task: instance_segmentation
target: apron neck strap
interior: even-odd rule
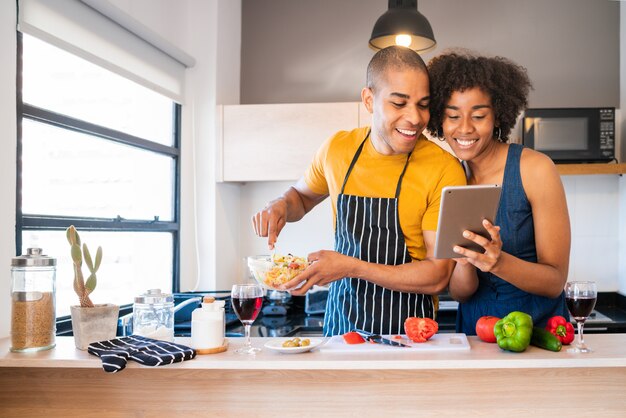
[[[406,161],[402,172],[399,178],[397,185],[395,196],[396,199],[398,199],[400,194],[402,180],[407,169],[409,161],[411,157],[412,151],[408,153]]]
[[[364,139],[357,150],[350,164],[347,172],[344,178],[344,180],[341,189],[341,194],[344,194],[344,190],[349,176],[357,161],[361,153],[365,143],[369,137],[371,130],[370,128],[367,133]]]
[[[371,128],[367,133],[364,139],[361,143],[354,156],[350,164],[347,172],[344,178],[340,193],[344,194],[345,187],[350,174],[354,167],[362,151],[365,144],[371,133]],[[405,173],[407,169],[409,161],[411,157],[412,151],[408,153],[406,161],[402,172],[399,178],[397,185],[395,194],[395,198],[398,199],[400,193],[402,180]]]

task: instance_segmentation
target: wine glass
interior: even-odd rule
[[[566,283],[565,290],[565,295],[566,301],[569,311],[576,321],[578,330],[578,337],[577,342],[574,348],[567,350],[571,352],[582,353],[587,353],[593,351],[584,344],[583,329],[584,323],[594,308],[597,300],[597,292],[595,282],[589,281],[574,281]]]
[[[245,332],[245,337],[246,341],[244,346],[236,350],[237,353],[246,354],[254,354],[261,349],[253,347],[250,340],[250,327],[257,317],[262,307],[264,291],[262,287],[257,284],[236,284],[232,286],[231,297],[231,302],[234,310],[237,316],[244,326]]]

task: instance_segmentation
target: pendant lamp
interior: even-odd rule
[[[373,28],[371,37],[369,41],[369,46],[376,51],[392,45],[400,45],[405,46],[418,52],[424,52],[435,48],[436,43],[432,28],[426,17],[417,11],[417,0],[388,0],[388,10],[378,18]]]

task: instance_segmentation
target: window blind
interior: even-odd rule
[[[196,64],[193,58],[161,37],[156,33],[106,0],[18,0],[18,30],[46,41],[158,92],[179,103],[183,103],[185,69]]]

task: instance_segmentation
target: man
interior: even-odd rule
[[[293,280],[285,284],[285,290],[304,282],[301,288],[290,292],[295,295],[303,295],[314,285],[330,285],[324,321],[324,335],[342,334],[356,328],[382,334],[402,334],[404,320],[411,316],[435,318],[435,309],[432,296],[446,289],[454,261],[434,259],[433,254],[441,191],[444,186],[465,184],[465,175],[457,159],[421,135],[429,120],[429,81],[425,64],[417,53],[407,48],[394,46],[377,52],[368,65],[366,86],[361,93],[362,102],[372,115],[372,126],[339,132],[324,143],[301,179],[296,184],[254,216],[252,220],[257,235],[267,237],[269,248],[273,247],[280,232],[287,222],[296,222],[328,196],[332,199],[335,218],[335,251],[320,251],[309,254],[310,266]]]

